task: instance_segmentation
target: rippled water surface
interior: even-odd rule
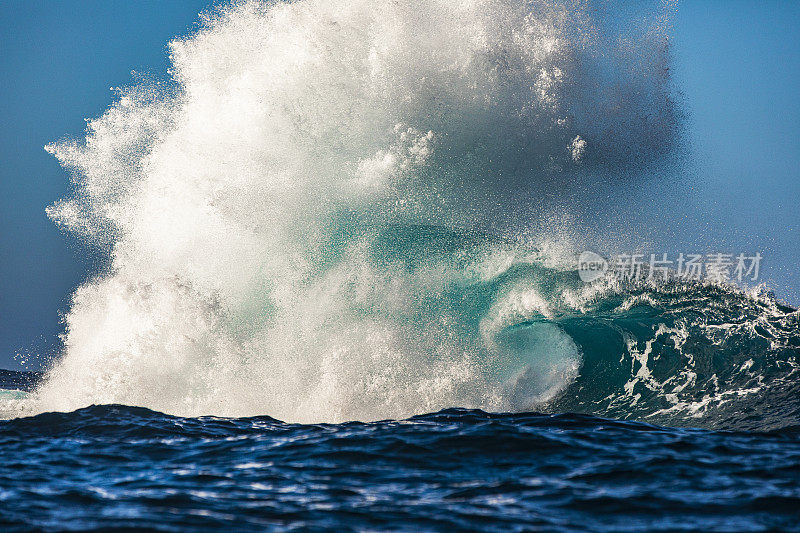
[[[761,433],[727,432],[669,428],[579,415],[491,414],[480,411],[452,409],[399,421],[305,425],[284,423],[270,418],[178,418],[143,409],[111,405],[0,422],[0,525],[7,531],[141,527],[167,531],[225,527],[233,530],[294,529],[440,531],[481,529],[489,531],[555,530],[594,531],[741,531],[800,530],[800,427]]]

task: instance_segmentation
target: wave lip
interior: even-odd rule
[[[578,347],[567,333],[555,323],[543,321],[519,324],[502,330],[493,341],[496,350],[498,374],[503,381],[510,404],[519,411],[546,404],[566,389],[577,377],[582,358]]]

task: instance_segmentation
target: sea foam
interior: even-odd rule
[[[124,403],[181,415],[268,415],[291,422],[399,417],[454,406],[516,411],[547,401],[575,379],[582,355],[558,325],[536,327],[555,340],[551,350],[525,348],[536,340],[508,344],[504,328],[556,314],[566,295],[554,295],[536,275],[508,286],[507,274],[531,264],[554,262],[554,256],[542,257],[539,240],[553,236],[520,231],[518,222],[546,214],[553,228],[565,213],[545,200],[583,172],[651,161],[670,151],[677,141],[678,117],[669,75],[669,7],[616,11],[608,3],[486,0],[409,2],[304,0],[297,2],[238,2],[205,14],[197,32],[170,43],[170,77],[120,88],[115,103],[89,123],[85,140],[62,140],[47,147],[71,173],[75,193],[47,209],[50,217],[66,230],[80,234],[109,257],[107,266],[77,289],[66,317],[64,348],[29,405],[29,411],[70,410],[91,404]],[[510,391],[503,360],[511,349],[524,350],[526,387]]]

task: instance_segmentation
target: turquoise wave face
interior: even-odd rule
[[[511,306],[500,323],[487,329],[493,337],[485,344],[496,347],[498,377],[522,386],[528,395],[511,397],[512,404],[533,406],[556,412],[580,412],[609,417],[643,419],[665,424],[745,429],[769,429],[798,423],[800,411],[798,360],[800,333],[797,311],[766,295],[751,294],[732,286],[679,280],[622,284],[603,279],[593,284],[581,284],[576,270],[545,266],[548,257],[531,253],[535,260],[513,261],[502,271],[470,289],[484,297],[475,299],[477,315],[483,315],[484,330],[493,309]],[[556,376],[561,379],[556,398],[547,394]],[[543,393],[548,399],[545,405],[530,401]]]
[[[778,302],[769,294],[750,293],[731,285],[676,279],[621,283],[605,276],[589,284],[582,282],[572,263],[561,261],[530,246],[474,232],[462,233],[431,226],[394,226],[376,231],[365,246],[371,261],[395,280],[405,279],[401,273],[415,278],[416,300],[393,309],[399,323],[410,324],[413,331],[435,331],[439,339],[458,338],[458,349],[477,354],[486,384],[502,398],[496,408],[578,412],[608,417],[645,420],[663,424],[745,429],[772,429],[798,424],[800,411],[798,350],[800,345],[797,311]],[[386,307],[354,308],[362,316],[385,315]],[[370,235],[369,229],[360,228],[359,235]],[[334,259],[326,267],[336,270]]]
[[[798,319],[796,311],[783,306],[769,297],[753,297],[733,288],[688,283],[629,288],[610,294],[594,303],[585,313],[562,318],[559,322],[581,349],[583,362],[581,374],[564,395],[552,404],[551,409],[594,413],[611,417],[643,419],[665,424],[744,429],[768,429],[797,424],[798,418]]]

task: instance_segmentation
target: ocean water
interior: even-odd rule
[[[303,0],[295,2],[236,2],[203,14],[197,30],[168,44],[172,69],[164,76],[139,77],[116,91],[113,105],[88,123],[85,139],[62,139],[47,146],[72,178],[72,194],[47,208],[49,218],[93,247],[100,266],[72,295],[60,355],[45,362],[43,372],[0,374],[0,525],[11,530],[126,528],[184,529],[477,530],[651,530],[754,531],[797,530],[800,517],[800,315],[765,288],[667,274],[624,280],[608,272],[589,283],[580,279],[576,261],[580,252],[660,252],[647,230],[664,218],[621,223],[619,214],[641,210],[652,191],[692,187],[673,172],[688,155],[682,134],[686,117],[670,69],[670,3],[631,6],[586,2],[486,0],[420,2]],[[679,221],[680,205],[663,196],[668,215]]]
[[[800,425],[771,431],[720,431],[673,428],[578,414],[488,413],[478,410],[450,409],[400,420],[330,424],[288,424],[266,416],[246,418],[179,418],[136,407],[108,405],[0,422],[3,462],[0,466],[0,524],[4,531],[116,529],[139,528],[161,531],[209,530],[458,531],[797,531],[800,506]]]

